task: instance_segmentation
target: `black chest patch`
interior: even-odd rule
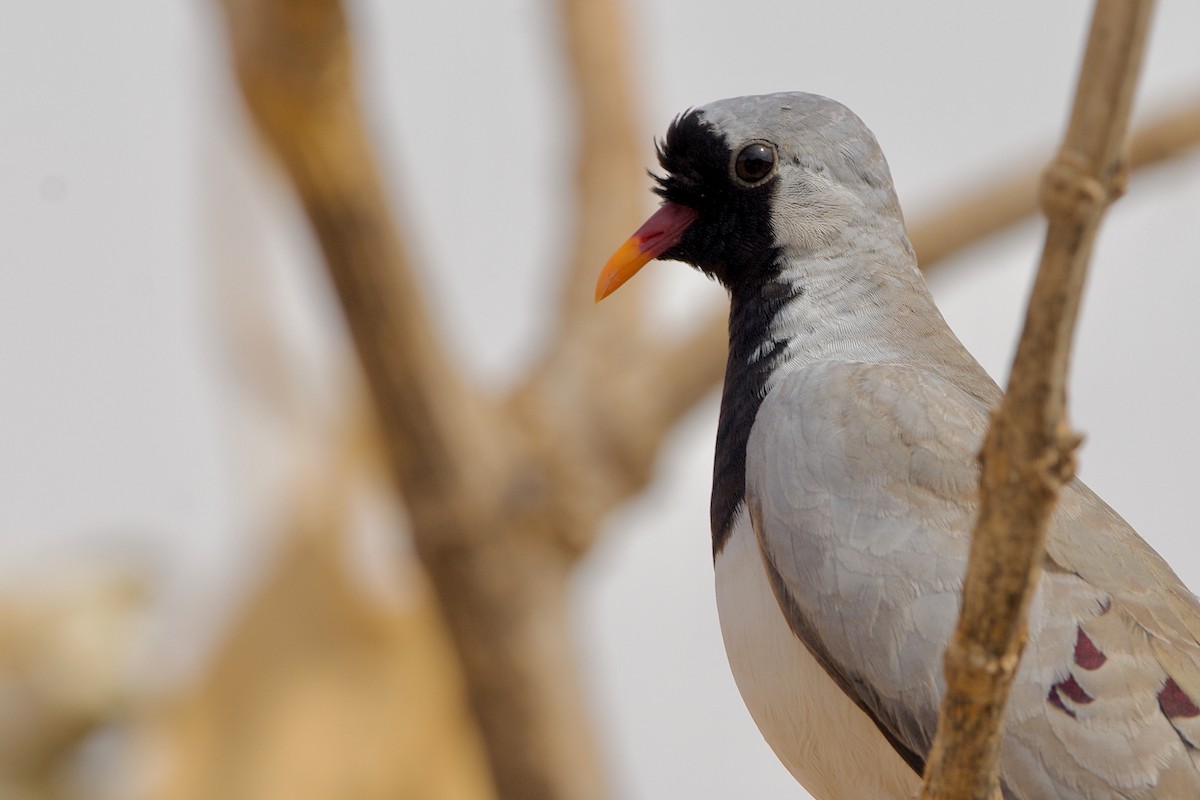
[[[713,487],[710,510],[714,555],[725,545],[744,497],[746,444],[770,375],[787,354],[788,342],[771,339],[771,324],[780,309],[800,295],[801,289],[779,280],[781,252],[776,245],[771,223],[773,202],[778,188],[778,174],[752,186],[734,179],[735,156],[749,145],[778,147],[765,139],[729,140],[697,110],[686,113],[673,122],[659,148],[659,162],[666,174],[658,177],[657,193],[666,201],[692,208],[698,215],[676,244],[660,257],[686,261],[722,283],[730,293],[729,350],[716,444]]]
[[[730,537],[735,519],[744,502],[746,454],[748,438],[760,405],[765,396],[770,375],[788,356],[789,341],[771,338],[771,323],[780,310],[803,293],[803,288],[772,280],[756,286],[749,285],[732,289],[729,324],[730,342],[717,432],[710,514],[714,559]]]

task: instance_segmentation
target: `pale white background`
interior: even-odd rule
[[[0,3],[0,575],[6,583],[34,580],[56,566],[98,559],[137,564],[160,577],[144,661],[165,675],[197,663],[271,550],[257,532],[272,485],[269,470],[251,469],[220,324],[215,277],[274,263],[277,292],[317,389],[337,370],[339,329],[307,234],[286,194],[257,157],[228,81],[219,29],[207,3],[158,0],[97,3],[40,0]],[[353,3],[376,142],[424,269],[422,279],[449,350],[478,381],[500,389],[545,345],[559,259],[570,239],[571,107],[550,3],[517,0],[471,3]],[[847,102],[873,128],[887,153],[909,220],[1015,164],[1045,160],[1064,123],[1090,8],[1085,2],[917,3],[694,2],[655,0],[630,9],[630,32],[649,166],[650,137],[685,107],[736,94],[803,88]],[[616,791],[629,798],[805,797],[758,737],[728,673],[715,619],[706,508],[716,399],[699,406],[672,438],[653,489],[617,513],[580,577],[579,646]],[[1200,430],[1197,415],[1200,273],[1200,159],[1200,153],[1137,177],[1104,227],[1082,321],[1072,383],[1073,422],[1089,436],[1081,457],[1084,477],[1167,557],[1191,586],[1200,586],[1193,516]],[[954,328],[993,374],[1004,377],[1042,228],[1031,222],[977,248],[936,278],[934,289]],[[1139,119],[1200,91],[1200,5],[1187,0],[1161,2],[1137,109]],[[720,292],[678,264],[648,269],[661,291],[665,326],[679,326],[720,302]]]

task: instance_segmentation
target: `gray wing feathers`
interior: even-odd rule
[[[780,381],[761,405],[747,448],[746,490],[748,507],[781,604],[795,632],[890,736],[923,759],[932,740],[942,688],[942,651],[955,623],[977,491],[976,453],[987,425],[987,408],[946,379],[914,367],[889,364],[822,363],[802,369]],[[1190,798],[1200,796],[1195,744],[1200,744],[1200,716],[1168,715],[1159,697],[1170,678],[1187,699],[1200,696],[1200,606],[1160,557],[1078,480],[1066,489],[1051,528],[1044,577],[1031,609],[1029,641],[1012,694],[1001,770],[1009,797]]]
[[[957,597],[965,555],[969,508],[961,501],[972,494],[971,476],[956,468],[936,430],[955,429],[962,435],[971,435],[973,410],[946,404],[914,403],[909,382],[921,379],[921,372],[900,369],[895,382],[875,371],[830,364],[804,369],[776,387],[761,408],[747,450],[747,498],[765,556],[780,578],[777,593],[784,591],[820,641],[806,641],[810,648],[826,651],[847,682],[871,686],[870,713],[915,752],[924,754],[933,738],[940,692],[940,652],[957,617]],[[901,425],[898,413],[911,417]]]

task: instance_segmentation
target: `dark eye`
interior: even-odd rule
[[[734,167],[737,178],[746,183],[752,185],[758,183],[771,174],[775,161],[775,152],[772,146],[759,142],[746,145],[736,156]]]

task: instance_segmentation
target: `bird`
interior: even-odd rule
[[[916,798],[936,727],[944,680],[941,657],[957,621],[979,478],[977,454],[1002,391],[950,330],[919,272],[886,160],[873,134],[849,108],[819,95],[793,92],[725,99],[676,116],[657,145],[659,209],[607,261],[596,283],[597,303],[653,259],[684,261],[724,286],[730,298],[728,352],[716,437],[710,516],[718,616],[731,672],[752,718],[777,757],[816,800]],[[1200,798],[1200,603],[1165,562],[1119,515],[1077,478],[1065,486],[1049,526],[1042,571],[1029,611],[1027,643],[1012,687],[999,756],[1000,789],[1005,800]]]

